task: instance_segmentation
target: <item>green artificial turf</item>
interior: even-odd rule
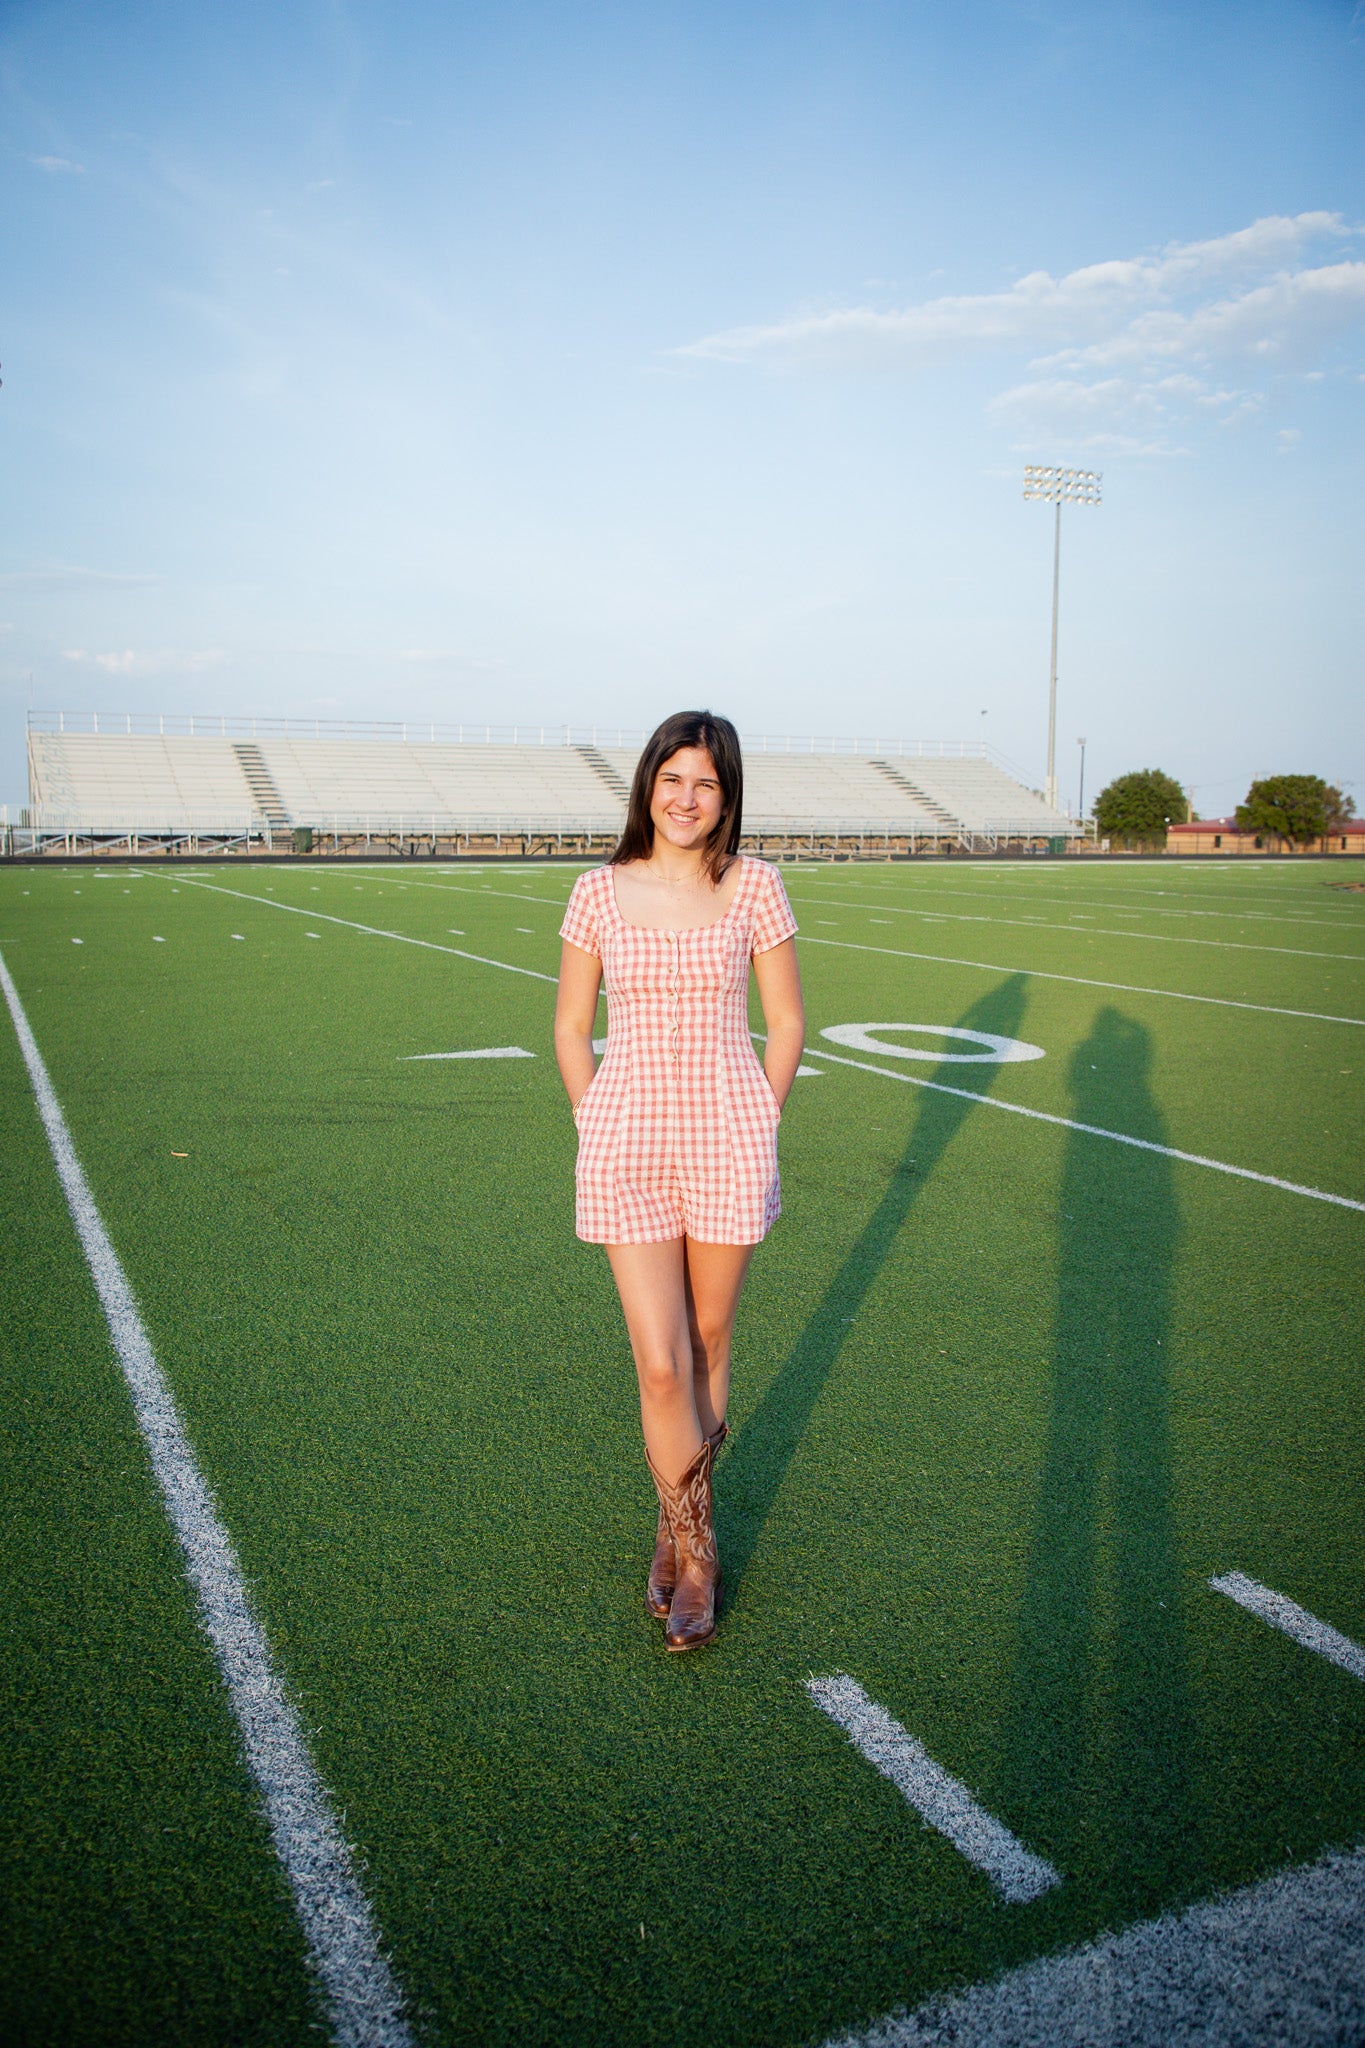
[[[1210,1574],[1240,1568],[1364,1640],[1358,1314],[1363,1215],[886,1077],[913,1074],[1361,1200],[1361,1026],[1186,1002],[1139,987],[1365,1018],[1365,900],[1337,890],[1334,865],[880,864],[788,872],[802,947],[810,1024],[947,1023],[1042,1045],[1032,1064],[937,1066],[860,1053],[796,1084],[782,1127],[785,1216],[755,1260],[737,1335],[733,1433],[716,1482],[729,1599],[718,1645],[673,1659],[639,1597],[653,1519],[627,1350],[603,1257],[572,1238],[573,1131],[550,1055],[551,985],[433,949],[447,946],[553,976],[571,869],[315,866],[0,873],[0,943],[349,1837],[424,2041],[797,2044],[1365,1835],[1365,1688],[1207,1590]],[[10,1040],[0,1065],[16,1159],[3,1192],[7,1269],[25,1305],[7,1354],[5,1563],[13,1615],[4,1702],[7,1913],[1,2008],[16,2039],[145,2041],[165,2011],[177,2039],[317,2039],[298,1939]],[[1065,1879],[1033,1905],[1007,1907],[809,1702],[805,1677],[847,1670]],[[534,1060],[417,1062],[410,1055],[515,1043]],[[329,919],[425,939],[410,946]]]

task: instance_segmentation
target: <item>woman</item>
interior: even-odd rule
[[[661,1507],[646,1596],[649,1613],[666,1620],[667,1647],[680,1652],[712,1641],[721,1582],[712,1519],[711,1473],[726,1430],[732,1328],[750,1257],[779,1212],[776,1128],[802,1053],[804,1020],[791,911],[775,868],[740,854],[742,767],[738,735],[730,722],[705,711],[668,718],[648,740],[636,768],[625,829],[609,865],[578,878],[566,912],[555,1031],[556,1055],[579,1131],[576,1227],[579,1238],[605,1245],[623,1308],[638,1375],[645,1449]],[[749,1035],[747,1003],[751,959],[768,1032],[761,1067]],[[601,1067],[594,1073],[593,1027],[604,975],[609,1007],[608,1041]]]

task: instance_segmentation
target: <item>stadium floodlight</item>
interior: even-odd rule
[[[1057,466],[1025,465],[1023,497],[1054,504],[1056,508],[1055,526],[1046,794],[1047,803],[1055,809],[1058,797],[1055,764],[1058,616],[1061,515],[1063,504],[1098,506],[1101,502],[1102,473]]]

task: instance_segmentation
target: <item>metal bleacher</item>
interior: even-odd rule
[[[329,843],[336,852],[368,847],[453,851],[530,850],[592,851],[618,834],[643,734],[575,728],[351,724],[280,719],[29,716],[29,808],[20,828],[47,846],[60,837],[68,851],[125,837],[135,850],[159,843],[241,852]],[[984,745],[745,738],[745,841],[774,850],[951,850],[1072,837],[1079,829],[1021,783]]]

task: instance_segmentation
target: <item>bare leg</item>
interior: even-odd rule
[[[684,1265],[684,1239],[669,1242],[605,1247],[621,1300],[636,1365],[645,1445],[656,1470],[669,1485],[677,1482],[695,1458],[703,1438],[696,1407],[692,1340],[689,1328]]]
[[[701,1434],[710,1437],[725,1419],[729,1396],[731,1339],[738,1303],[754,1246],[705,1244],[689,1238],[684,1240],[684,1270],[687,1314],[693,1359],[694,1402]]]

